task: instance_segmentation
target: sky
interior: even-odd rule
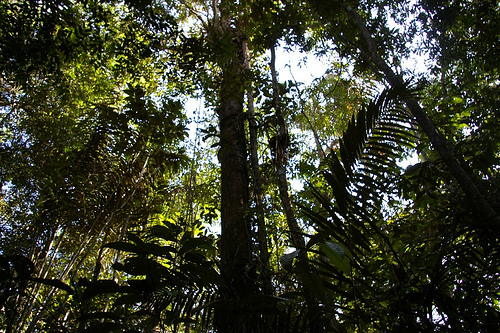
[[[312,53],[308,53],[300,52],[297,48],[289,50],[279,47],[276,53],[276,68],[281,82],[290,80],[300,82],[307,85],[311,83],[316,79],[324,75],[329,66],[326,59],[322,59]]]

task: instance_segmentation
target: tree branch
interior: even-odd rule
[[[281,109],[279,101],[279,95],[276,70],[275,65],[275,48],[273,44],[271,48],[271,60],[270,64],[272,80],[272,86],[274,103],[278,126],[278,132],[274,149],[275,165],[277,174],[277,178],[280,197],[290,232],[290,238],[292,245],[298,249],[305,249],[305,242],[302,236],[302,232],[296,220],[288,190],[288,185],[285,165],[288,142],[282,138],[288,138],[288,132],[284,118]]]

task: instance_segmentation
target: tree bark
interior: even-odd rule
[[[256,207],[257,233],[259,252],[259,261],[260,279],[262,282],[263,293],[268,294],[272,294],[273,288],[272,289],[271,276],[269,266],[269,257],[267,229],[266,227],[265,216],[264,201],[262,191],[262,179],[260,169],[258,153],[258,126],[255,118],[254,101],[252,87],[250,87],[247,93],[248,107],[249,135],[250,137],[250,157],[253,182],[253,195]],[[246,69],[250,69],[249,64]]]
[[[245,37],[241,31],[236,28],[228,8],[230,7],[229,2],[221,1],[217,9],[214,38],[214,45],[225,47],[221,50],[218,64],[222,71],[217,111],[220,136],[220,145],[218,154],[221,170],[221,236],[219,241],[220,259],[220,271],[226,282],[226,286],[221,288],[221,297],[230,301],[231,309],[216,308],[214,314],[214,322],[218,332],[250,332],[255,324],[246,308],[241,302],[246,296],[259,293],[256,273],[256,269],[253,258],[253,241],[249,211],[249,182],[247,152],[245,129],[244,96],[246,85],[246,72],[247,50]]]
[[[248,177],[246,141],[244,127],[244,115],[243,111],[244,91],[242,87],[242,77],[241,65],[237,59],[232,59],[227,64],[224,70],[219,103],[217,110],[219,120],[220,138],[220,147],[218,155],[221,168],[221,238],[220,242],[221,264],[221,269],[230,284],[234,285],[239,290],[246,290],[250,287],[251,253],[251,246],[250,223],[247,215],[249,194],[248,190],[249,184]],[[243,41],[233,39],[241,50]]]

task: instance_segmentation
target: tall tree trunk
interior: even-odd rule
[[[259,250],[259,262],[258,264],[260,276],[260,280],[262,283],[262,289],[265,294],[271,294],[273,289],[271,281],[271,276],[269,266],[269,258],[267,229],[266,228],[264,203],[262,191],[262,179],[260,169],[258,153],[258,126],[255,118],[254,101],[252,87],[250,87],[247,93],[248,107],[249,135],[250,137],[250,157],[253,182],[253,194],[256,207],[257,230],[257,234]],[[250,69],[249,64],[246,69]]]
[[[220,147],[218,155],[221,168],[221,237],[220,244],[222,272],[230,283],[234,285],[238,290],[246,290],[248,282],[247,277],[251,255],[251,233],[249,221],[247,214],[248,204],[248,179],[246,141],[244,130],[243,97],[243,90],[238,82],[239,70],[237,63],[231,63],[225,68],[223,82],[221,88],[221,96],[220,105],[217,110],[219,119],[220,137]]]
[[[273,99],[278,129],[277,134],[270,143],[271,149],[274,154],[275,164],[279,193],[290,234],[289,236],[292,246],[299,250],[298,260],[296,264],[299,274],[304,279],[305,275],[314,274],[313,269],[308,261],[305,241],[300,227],[296,219],[288,189],[288,182],[286,174],[287,150],[290,140],[288,131],[280,103],[280,96],[275,63],[276,59],[275,48],[273,44],[271,48],[271,60],[270,65],[272,80]],[[318,313],[318,301],[311,290],[311,285],[304,283],[304,294],[306,303],[309,328],[309,332],[322,332],[324,330],[317,320],[316,314]]]
[[[220,269],[228,287],[225,297],[231,300],[232,310],[216,309],[215,314],[215,320],[218,332],[242,332],[251,331],[250,327],[254,325],[250,320],[242,320],[246,314],[240,305],[240,300],[246,296],[258,292],[256,281],[255,269],[252,258],[253,240],[251,234],[251,226],[248,212],[249,206],[249,184],[247,164],[247,152],[245,130],[245,115],[243,109],[245,86],[245,65],[247,54],[245,36],[232,23],[232,18],[228,10],[230,4],[222,1],[218,8],[219,12],[215,11],[214,26],[216,30],[214,38],[219,38],[214,44],[224,45],[220,59],[219,65],[222,70],[222,79],[219,95],[219,104],[217,108],[220,136],[220,145],[218,156],[221,168],[221,236],[219,244],[221,265]]]

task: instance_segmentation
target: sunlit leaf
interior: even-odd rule
[[[281,265],[284,269],[291,272],[294,266],[294,261],[298,256],[300,252],[299,250],[296,250],[292,252],[287,254],[282,255],[279,259],[279,261]]]
[[[329,259],[331,263],[345,274],[350,276],[351,270],[350,259],[346,254],[345,250],[342,246],[337,243],[326,241],[328,242],[320,243],[320,247],[325,254]]]

